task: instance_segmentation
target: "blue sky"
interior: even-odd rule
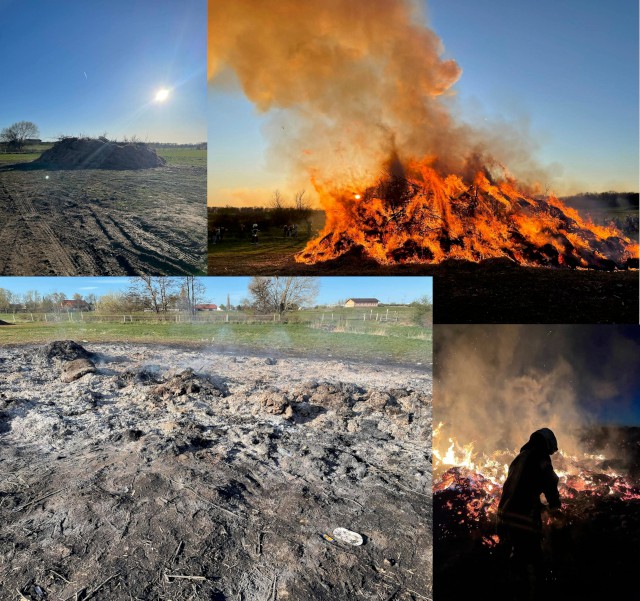
[[[534,157],[552,173],[551,189],[558,194],[569,194],[581,191],[638,191],[638,3],[630,0],[539,0],[535,2],[515,2],[511,0],[429,0],[424,2],[428,23],[443,41],[445,57],[455,59],[464,72],[456,85],[455,113],[467,123],[490,126],[492,122],[509,122],[525,134]],[[286,177],[276,164],[267,164],[265,154],[266,146],[262,131],[269,117],[259,115],[237,90],[209,88],[209,204],[225,205],[248,197],[266,202],[274,188],[286,189]]]
[[[408,303],[426,295],[432,298],[432,277],[319,277],[320,289],[316,304],[329,304],[352,297],[374,297],[383,302]],[[53,292],[62,292],[70,299],[76,292],[85,296],[92,294],[99,296],[114,292],[125,291],[129,285],[129,279],[124,277],[1,277],[0,287],[17,294],[22,294],[33,289],[43,295]],[[232,304],[238,304],[248,296],[247,287],[251,278],[247,277],[204,277],[198,279],[206,286],[206,301],[225,305],[228,293]]]
[[[67,0],[0,0],[0,61],[3,77],[3,91],[0,95],[0,129],[22,119],[38,124],[42,139],[50,139],[62,135],[102,135],[105,131],[110,139],[133,135],[148,141],[197,142],[206,141],[206,0],[110,0],[106,2]],[[156,91],[163,86],[173,91],[165,103],[154,103]]]

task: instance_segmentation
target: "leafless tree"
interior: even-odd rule
[[[133,277],[129,290],[129,296],[138,298],[144,304],[153,309],[157,314],[162,313],[166,313],[175,297],[175,279],[165,276],[143,276]]]
[[[259,276],[252,278],[248,288],[254,309],[260,313],[277,313],[282,316],[287,312],[296,309],[304,304],[313,302],[318,294],[319,287],[318,278],[308,277],[265,277]]]
[[[184,300],[187,309],[193,316],[196,312],[196,305],[201,303],[204,299],[204,295],[206,291],[205,287],[200,278],[193,276],[185,276],[182,281],[181,294]]]
[[[8,127],[3,129],[0,133],[0,139],[10,147],[17,150],[21,150],[28,138],[36,138],[39,134],[39,129],[35,123],[28,121],[21,121],[15,123]]]
[[[304,197],[306,190],[302,190],[297,192],[295,196],[295,208],[299,211],[305,211],[309,209],[311,204],[307,201]]]
[[[277,188],[273,194],[270,202],[271,208],[276,209],[280,209],[284,208],[284,200],[279,190]]]

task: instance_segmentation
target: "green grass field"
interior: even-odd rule
[[[80,342],[127,342],[204,345],[224,349],[236,349],[240,352],[254,350],[267,353],[328,357],[348,359],[427,364],[431,361],[432,331],[430,327],[408,326],[370,323],[349,325],[345,331],[311,327],[305,324],[159,323],[135,323],[70,322],[50,323],[35,321],[31,322],[19,322],[15,325],[0,326],[0,345],[36,343],[45,343],[53,340],[70,339]],[[12,316],[4,315],[0,319],[12,322]]]
[[[260,232],[258,245],[252,244],[249,233],[243,238],[228,237],[215,244],[209,243],[208,251],[210,275],[261,273],[266,270],[276,269],[284,263],[291,261],[293,256],[304,249],[308,241],[316,237],[320,230],[313,230],[310,237],[304,228],[300,229],[298,237],[294,238],[284,238],[281,229],[273,228],[268,230]]]
[[[158,155],[166,159],[169,165],[183,165],[195,167],[206,167],[207,155],[207,151],[203,149],[167,147],[158,147],[156,150]]]
[[[46,150],[50,148],[53,145],[49,143],[42,143],[44,144],[31,145],[25,148],[23,152],[0,152],[0,165],[9,165],[27,162],[35,160]]]
[[[203,149],[172,147],[157,147],[156,152],[161,156],[166,159],[169,165],[183,165],[195,167],[201,166],[206,167],[207,151]],[[44,143],[26,147],[24,152],[0,152],[0,165],[9,165],[33,161],[39,157],[44,151],[49,149],[54,144],[50,143]]]

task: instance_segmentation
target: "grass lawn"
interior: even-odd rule
[[[193,167],[201,167],[206,168],[207,152],[205,149],[171,147],[158,147],[156,151],[158,155],[166,159],[168,164],[177,166],[182,165]]]
[[[0,152],[0,165],[9,165],[27,162],[35,160],[46,150],[50,148],[53,144],[38,144],[25,147],[24,152]]]
[[[265,232],[260,232],[258,245],[252,244],[249,233],[243,238],[228,237],[216,244],[210,243],[208,252],[209,260],[209,275],[221,275],[226,273],[230,270],[235,273],[238,269],[242,274],[258,272],[252,268],[258,264],[267,269],[276,267],[283,262],[290,261],[293,255],[303,250],[309,240],[315,238],[318,232],[314,230],[311,236],[307,235],[306,231],[300,230],[297,238],[285,238],[279,228],[272,228]]]
[[[190,344],[231,349],[300,355],[376,361],[391,361],[403,363],[431,363],[432,329],[415,326],[395,326],[385,335],[381,335],[381,330],[360,333],[315,329],[303,324],[255,324],[123,323],[79,322],[46,323],[37,322],[19,322],[15,325],[0,326],[0,345],[32,343],[45,343],[53,340],[70,339],[80,342],[135,342],[164,344]]]

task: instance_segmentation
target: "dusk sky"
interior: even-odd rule
[[[533,3],[494,0],[480,3],[473,0],[429,0],[425,2],[426,22],[442,40],[445,58],[455,59],[463,73],[454,87],[453,113],[460,121],[492,130],[494,123],[510,124],[536,160],[547,170],[550,190],[560,195],[586,191],[638,191],[638,3],[627,0],[604,2],[577,0],[543,0]],[[237,87],[227,81],[224,86],[209,86],[209,205],[265,204],[276,187],[291,196],[299,184],[289,186],[282,165],[267,156],[265,136],[272,114],[260,114]]]
[[[207,137],[206,66],[206,0],[110,0],[106,2],[80,2],[76,0],[0,0],[0,53],[3,76],[3,91],[0,97],[0,129],[18,121],[32,121],[39,126],[41,139],[50,140],[60,135],[106,135],[112,139],[135,136],[144,141],[183,142],[203,142]],[[171,90],[165,102],[155,102],[157,92],[162,88]]]
[[[319,279],[320,289],[316,304],[329,304],[352,297],[376,297],[382,302],[409,303],[424,296],[432,297],[432,277],[323,277]],[[0,287],[17,294],[22,294],[31,290],[36,290],[42,295],[53,292],[62,292],[70,299],[76,292],[85,296],[92,294],[99,296],[109,293],[126,291],[129,285],[129,279],[125,277],[1,277]],[[251,277],[204,277],[198,279],[206,286],[206,301],[225,305],[228,293],[232,304],[238,304],[248,296],[247,289]]]

